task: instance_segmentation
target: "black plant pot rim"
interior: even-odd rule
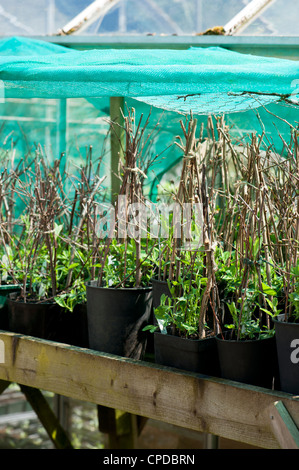
[[[168,283],[167,280],[164,280],[158,279],[154,277],[150,279],[150,282],[160,283],[162,284],[166,284]]]
[[[204,338],[199,338],[185,337],[177,335],[174,335],[170,333],[163,333],[160,331],[156,331],[155,330],[154,335],[160,335],[165,336],[178,338],[182,341],[203,341],[215,338],[215,336],[211,335]]]
[[[252,339],[242,339],[236,340],[238,339],[223,338],[221,334],[217,334],[219,335],[216,335],[216,340],[220,342],[239,343],[237,344],[246,343],[256,343],[264,340],[268,340],[274,337],[272,336],[270,336]]]
[[[22,299],[15,299],[8,296],[8,301],[17,304],[24,304],[29,306],[30,305],[47,305],[51,306],[55,305],[59,306],[59,304],[57,302],[53,301],[49,301],[48,299],[42,300],[26,300],[26,302]]]
[[[135,286],[131,287],[124,287],[102,286],[98,286],[96,280],[92,280],[94,281],[89,281],[85,283],[85,286],[93,289],[104,290],[117,291],[129,291],[127,292],[136,291],[151,291],[153,287],[149,286],[145,286],[147,287],[142,286],[138,287]]]

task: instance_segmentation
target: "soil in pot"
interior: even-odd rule
[[[222,378],[257,386],[272,389],[275,384],[277,376],[277,357],[274,337],[268,337],[263,339],[241,340],[232,339],[232,331],[223,332],[223,338],[220,334],[216,336],[221,375]]]
[[[299,395],[299,322],[294,322],[290,317],[290,321],[285,321],[285,317],[283,313],[277,317],[274,321],[277,353],[280,384],[280,389],[285,392],[297,395]]]
[[[218,357],[216,340],[213,336],[203,339],[191,339],[169,334],[163,334],[159,332],[154,332],[155,356],[155,362],[159,364],[201,374],[213,376],[219,376],[220,371]]]
[[[89,347],[95,350],[126,357],[140,359],[145,352],[148,333],[141,330],[148,324],[152,308],[152,288],[123,288],[101,287],[97,287],[97,281],[91,281],[86,284],[87,302],[87,315],[88,327]]]

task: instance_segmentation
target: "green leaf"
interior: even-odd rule
[[[266,284],[262,282],[262,286],[263,292],[264,293],[267,295],[271,296],[275,296],[276,295],[276,291]]]
[[[227,324],[224,326],[228,329],[235,329],[235,325],[233,324]]]
[[[158,328],[158,326],[152,325],[148,325],[146,326],[141,330],[144,331],[150,331],[151,333],[156,331]]]
[[[254,258],[256,257],[259,251],[261,243],[259,242],[261,241],[260,238],[257,238],[254,243],[253,246],[253,254]]]
[[[267,314],[272,317],[275,317],[282,311],[280,310],[274,313],[273,311],[270,311],[264,308],[260,307],[260,310],[265,312]]]
[[[80,263],[72,263],[68,268],[69,270],[74,268],[80,265],[78,264]]]

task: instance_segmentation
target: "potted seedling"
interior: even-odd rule
[[[225,266],[222,272],[226,272],[226,281],[233,272],[234,279],[230,290],[226,284],[226,304],[232,321],[227,321],[223,330],[217,337],[217,343],[222,377],[269,388],[273,387],[277,372],[277,362],[274,337],[273,318],[278,312],[277,291],[274,287],[273,268],[275,261],[274,252],[269,251],[272,246],[269,240],[270,230],[269,216],[273,214],[266,187],[266,175],[265,164],[259,148],[261,141],[253,135],[251,145],[247,147],[247,167],[243,161],[243,170],[240,174],[237,184],[237,191],[231,194],[231,202],[230,206],[234,211],[234,232],[230,239],[234,241],[233,249],[225,259]]]
[[[217,350],[215,340],[215,330],[213,326],[213,321],[209,323],[209,319],[205,316],[206,323],[202,325],[202,305],[203,297],[207,284],[207,279],[203,277],[202,269],[197,269],[197,273],[193,272],[192,277],[183,278],[179,277],[178,281],[168,282],[169,291],[169,295],[162,294],[159,305],[154,311],[157,324],[147,327],[155,334],[155,361],[160,364],[200,373],[217,376],[219,373],[219,367]]]
[[[205,166],[200,160],[200,144],[195,136],[198,121],[191,116],[188,127],[181,123],[186,141],[184,145],[181,140],[180,146],[184,152],[180,182],[178,189],[174,199],[179,208],[187,209],[185,215],[183,210],[179,215],[179,224],[170,232],[170,236],[165,244],[165,248],[160,257],[161,275],[167,274],[167,291],[161,292],[160,302],[155,305],[154,313],[156,320],[156,324],[146,327],[154,333],[155,355],[156,361],[161,364],[214,375],[218,374],[218,362],[215,335],[219,328],[218,317],[219,300],[215,276],[214,254],[211,242],[211,221],[209,217],[209,206]]]
[[[270,318],[274,318],[280,312],[277,308],[278,301],[276,296],[277,292],[262,282],[262,291],[252,282],[248,281],[246,288],[242,289],[242,296],[234,295],[230,296],[237,300],[230,300],[227,304],[231,319],[231,323],[225,323],[222,332],[217,335],[217,344],[220,364],[221,376],[228,379],[269,388],[273,388],[277,372],[277,363],[275,347],[274,327],[269,327],[268,322],[264,321],[265,317]],[[267,308],[261,307],[258,300],[261,294],[266,298]],[[240,289],[236,290],[239,294]]]
[[[17,180],[24,172],[27,166],[28,162],[27,158],[15,165],[15,149],[12,145],[11,152],[4,152],[1,156],[1,162],[3,169],[0,175],[0,234],[2,242],[0,250],[0,324],[2,329],[8,329],[7,298],[9,294],[16,292],[20,292],[22,280],[14,276],[14,271],[11,266],[10,262],[12,250],[13,239],[13,235],[16,225],[15,221],[21,208],[16,203],[16,195],[15,188]]]
[[[84,268],[87,260],[81,255],[85,250],[79,248],[78,232],[76,227],[76,239],[73,235],[71,220],[73,216],[71,198],[64,193],[62,181],[68,186],[66,175],[62,176],[59,171],[59,160],[51,166],[39,153],[21,181],[19,177],[17,194],[25,209],[18,219],[21,231],[13,236],[11,245],[12,249],[10,264],[14,276],[19,278],[22,283],[21,292],[17,295],[11,296],[8,301],[9,313],[9,330],[43,338],[83,345],[80,340],[74,339],[78,330],[83,331],[77,323],[78,317],[75,313],[75,305],[81,303],[85,295],[84,284]],[[102,182],[95,179],[97,185]],[[69,274],[73,273],[73,282]],[[77,246],[74,251],[74,242]],[[71,311],[72,315],[67,314]]]
[[[283,391],[297,395],[299,392],[299,375],[298,371],[299,355],[299,268],[298,264],[292,271],[290,278],[290,282],[294,286],[292,291],[289,295],[289,301],[285,307],[285,313],[282,313],[276,317],[275,321],[276,343],[279,368],[280,386]]]
[[[25,173],[23,179],[18,178],[18,199],[24,203],[24,213],[18,218],[22,231],[13,237],[13,254],[11,262],[15,270],[22,278],[22,292],[17,296],[11,296],[8,302],[9,312],[9,328],[14,331],[40,337],[52,337],[52,329],[50,325],[54,324],[56,329],[59,322],[59,307],[53,300],[57,292],[57,288],[55,268],[56,260],[57,238],[59,227],[55,222],[56,215],[60,208],[58,208],[59,201],[57,197],[56,188],[51,178],[43,178],[43,172],[45,166],[35,158],[31,167]]]
[[[110,214],[107,229],[102,236],[102,244],[99,248],[99,270],[97,278],[92,280],[86,284],[89,339],[90,348],[127,357],[140,358],[145,352],[147,334],[141,331],[148,322],[151,313],[152,299],[152,290],[149,281],[153,274],[153,266],[150,262],[154,242],[149,238],[146,223],[143,218],[143,211],[145,207],[145,199],[143,193],[143,184],[146,169],[142,166],[144,159],[144,142],[149,138],[144,134],[150,117],[143,123],[143,116],[135,123],[135,109],[129,109],[128,114],[124,119],[125,144],[123,150],[123,159],[120,171],[120,188],[117,200],[114,205],[110,206]]]
[[[299,165],[298,128],[291,127],[291,138],[287,150],[291,157],[289,161],[281,163],[278,170],[280,178],[271,187],[278,217],[277,222],[276,241],[280,249],[279,254],[278,270],[282,276],[283,292],[282,313],[277,316],[275,321],[276,341],[279,369],[280,386],[283,391],[297,395],[299,394],[299,370],[298,366],[299,360],[299,266],[298,251],[299,229],[299,188],[298,171]]]

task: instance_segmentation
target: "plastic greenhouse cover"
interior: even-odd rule
[[[189,0],[118,0],[115,4],[111,4],[111,9],[95,19],[88,27],[76,32],[80,35],[115,34],[127,35],[135,34],[140,35],[149,34],[184,35],[197,34],[215,26],[223,26],[245,7],[250,0]],[[55,34],[71,20],[89,6],[92,0],[38,0],[23,0],[20,8],[20,0],[0,1],[0,30],[2,36],[22,35],[33,36],[48,34]],[[241,35],[271,35],[298,36],[298,2],[293,0],[275,0],[243,30],[240,31]]]
[[[171,34],[184,35],[197,34],[216,26],[224,26],[248,4],[250,0],[205,0],[142,0],[121,0],[107,13],[78,34],[148,34]],[[298,2],[293,0],[275,0],[235,35],[244,35],[261,36],[266,35],[281,36],[298,36]]]
[[[127,50],[99,49],[83,51],[71,50],[65,47],[27,38],[15,37],[0,41],[0,78],[5,98],[93,98],[107,96],[123,96],[137,99],[160,108],[186,113],[191,111],[196,114],[231,113],[237,111],[244,111],[284,99],[296,102],[299,85],[299,62],[295,61],[241,54],[217,47],[207,48],[192,47],[187,50]]]
[[[208,0],[142,0],[119,0],[111,10],[90,25],[79,34],[166,34],[185,34],[187,35],[200,33],[216,25],[224,25],[240,11],[245,5],[244,1],[236,0],[216,0],[212,3]]]
[[[48,34],[55,34],[65,24],[78,14],[91,3],[91,0],[24,0],[21,2],[18,0],[0,1],[0,27],[1,35],[6,37],[18,35],[32,36]]]

